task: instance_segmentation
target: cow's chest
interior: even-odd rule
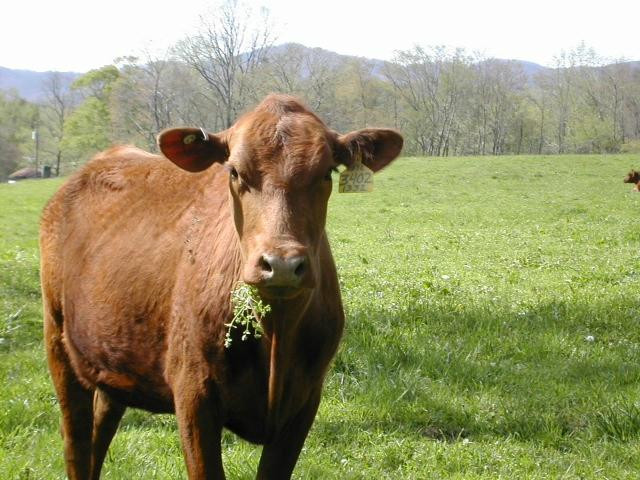
[[[254,356],[250,361],[245,360],[244,368],[232,368],[226,378],[223,388],[222,396],[226,427],[241,437],[254,443],[264,443],[268,434],[267,427],[269,412],[269,363],[268,354]],[[297,414],[308,401],[316,383],[310,380],[317,376],[307,369],[296,355],[290,354],[280,373],[282,380],[282,393],[276,406],[277,410],[278,423],[282,425]]]

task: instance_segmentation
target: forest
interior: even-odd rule
[[[371,126],[394,127],[402,132],[406,140],[404,154],[410,156],[441,156],[640,152],[640,62],[603,58],[585,44],[558,53],[551,68],[520,61],[497,59],[442,46],[429,46],[397,51],[391,61],[346,56],[297,44],[277,44],[270,21],[244,11],[231,2],[215,16],[202,17],[199,29],[162,54],[147,52],[123,58],[71,80],[57,72],[49,73],[42,86],[42,101],[34,103],[22,99],[13,91],[0,91],[0,180],[19,167],[36,164],[50,166],[54,175],[67,174],[109,145],[125,143],[156,151],[155,136],[168,126],[187,125],[201,126],[213,132],[228,128],[236,117],[273,91],[298,96],[334,130],[345,131]]]

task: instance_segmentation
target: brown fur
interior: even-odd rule
[[[403,139],[391,130],[368,129],[339,136],[293,98],[273,95],[224,133],[212,134],[190,128],[167,130],[158,137],[161,150],[175,163],[132,147],[116,147],[95,157],[56,193],[44,210],[41,226],[41,274],[44,308],[44,327],[49,366],[61,407],[67,473],[70,479],[98,479],[105,454],[126,406],[176,413],[189,479],[224,479],[220,446],[221,430],[226,427],[249,441],[264,445],[257,478],[289,478],[318,407],[323,380],[342,333],[344,318],[337,277],[324,227],[331,184],[326,174],[339,163],[350,165],[356,151],[373,170],[379,170],[399,155]],[[256,286],[273,311],[263,319],[264,337],[243,341],[235,334],[230,348],[224,348],[225,326],[231,319],[230,292],[239,279]]]
[[[640,172],[636,171],[632,169],[625,177],[623,180],[624,183],[634,183],[635,185],[633,190],[635,191],[639,191],[640,193]]]

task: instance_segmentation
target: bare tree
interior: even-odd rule
[[[308,52],[304,59],[303,72],[303,95],[310,107],[326,120],[329,125],[335,125],[337,122],[337,106],[335,100],[339,69],[343,66],[343,62],[338,56],[320,48],[314,48]]]
[[[516,126],[516,112],[518,107],[520,94],[524,89],[524,77],[521,70],[514,61],[490,60],[487,64],[488,68],[489,92],[490,129],[492,134],[492,154],[497,155],[505,153],[506,145],[506,138],[509,130]],[[521,144],[523,133],[520,127],[517,127],[519,140],[515,143]]]
[[[156,149],[156,137],[158,132],[174,123],[175,114],[177,110],[176,99],[178,91],[172,83],[172,78],[181,74],[175,71],[180,70],[180,66],[169,60],[167,54],[159,56],[144,52],[145,57],[142,62],[136,57],[129,57],[118,59],[121,74],[111,96],[112,118],[120,141],[134,141],[138,138],[145,143],[145,147],[152,150]]]
[[[186,38],[177,45],[176,50],[179,57],[196,70],[223,108],[224,127],[228,128],[236,117],[247,105],[249,77],[264,58],[273,41],[272,27],[266,9],[261,10],[259,24],[253,24],[254,16],[250,9],[236,0],[226,0],[217,11],[208,16],[202,16],[200,31],[194,36]]]
[[[44,99],[41,121],[49,140],[44,147],[45,151],[53,155],[55,159],[55,176],[59,176],[63,153],[62,141],[64,133],[64,128],[65,122],[72,110],[77,104],[78,99],[71,87],[72,80],[58,72],[52,72],[45,80],[43,84]]]
[[[536,79],[537,86],[530,87],[528,91],[528,99],[535,107],[539,115],[537,122],[538,126],[537,145],[536,152],[538,155],[542,154],[545,143],[545,137],[546,117],[548,113],[549,105],[549,100],[548,89],[545,84],[546,77],[543,75],[539,75]]]
[[[475,127],[472,131],[477,131],[477,146],[475,146],[474,151],[482,155],[486,155],[486,149],[489,127],[489,110],[491,86],[488,72],[490,64],[486,58],[478,56],[475,63],[474,68],[475,78],[472,97],[473,107],[472,111],[473,119],[472,123]]]
[[[373,77],[374,64],[364,59],[358,58],[351,61],[351,66],[355,74],[357,91],[358,102],[361,109],[362,116],[361,121],[361,127],[365,127],[369,126],[371,119],[371,112],[374,107],[375,96],[374,89],[374,75]]]
[[[408,121],[412,126],[416,140],[423,154],[439,156],[445,156],[449,154],[452,138],[459,129],[460,107],[470,88],[470,60],[462,50],[448,51],[443,47],[435,47],[428,50],[416,46],[412,51],[399,51],[393,63],[386,68],[385,74],[408,107]]]
[[[569,132],[569,124],[572,105],[571,64],[564,52],[559,56],[555,58],[555,68],[552,74],[551,93],[551,97],[554,101],[556,117],[556,131],[557,147],[558,153],[565,153],[566,149],[566,138]]]
[[[633,139],[640,140],[640,71],[637,70],[631,73],[628,86],[629,90],[629,94],[626,96],[624,110],[625,119],[624,122],[624,130],[627,136]]]
[[[628,64],[621,61],[617,61],[600,69],[602,73],[606,98],[608,98],[608,111],[611,123],[612,141],[613,148],[620,143],[624,143],[626,139],[625,132],[624,106],[626,102],[626,97],[630,95],[633,76]]]
[[[298,44],[290,43],[271,50],[264,62],[260,77],[266,80],[257,89],[262,94],[273,91],[295,95],[302,95],[304,90],[303,85],[307,48]]]

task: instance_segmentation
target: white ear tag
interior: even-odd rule
[[[339,193],[362,193],[371,192],[373,189],[373,178],[374,172],[362,163],[359,156],[358,156],[351,167],[341,172],[339,178]]]

